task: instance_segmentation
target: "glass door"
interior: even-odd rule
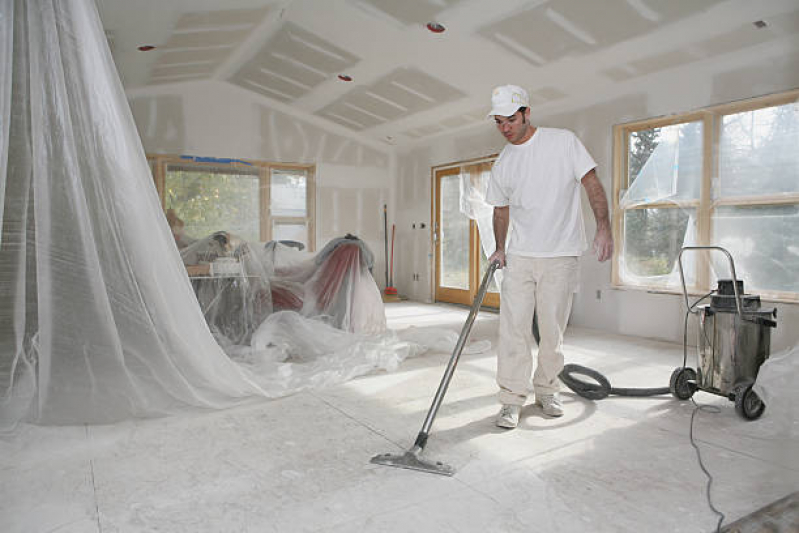
[[[476,223],[461,212],[461,181],[465,173],[470,179],[491,167],[485,163],[468,167],[457,167],[435,171],[435,262],[436,278],[435,297],[436,301],[471,305],[487,268],[487,258],[482,251]],[[483,305],[498,307],[500,298],[493,280],[485,299]]]

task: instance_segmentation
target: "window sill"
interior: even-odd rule
[[[612,285],[609,289],[623,291],[643,292],[651,294],[668,295],[683,297],[683,291],[679,290],[660,287],[651,287],[631,285]],[[762,302],[767,303],[790,304],[799,305],[799,294],[793,295],[775,295],[756,293],[760,295]],[[689,297],[699,297],[704,296],[707,292],[688,290]]]

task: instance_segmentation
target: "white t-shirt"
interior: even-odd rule
[[[507,144],[493,166],[486,195],[486,203],[495,206],[510,206],[510,222],[513,227],[506,253],[534,257],[579,256],[587,247],[581,204],[580,188],[581,180],[587,172],[596,167],[596,163],[577,137],[570,130],[539,127],[528,141],[520,145]]]

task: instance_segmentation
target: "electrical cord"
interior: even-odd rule
[[[703,411],[710,413],[716,414],[720,412],[719,407],[708,405],[699,405],[691,395],[691,401],[695,407],[691,415],[689,430],[689,439],[692,446],[695,450],[700,468],[707,478],[706,488],[705,492],[708,505],[713,513],[719,517],[716,527],[716,532],[720,533],[722,524],[725,518],[724,513],[717,509],[713,503],[711,491],[714,478],[705,465],[702,458],[700,449],[694,438],[694,421],[698,412]],[[683,368],[687,367],[687,337],[688,319],[694,308],[702,301],[717,291],[713,290],[700,298],[691,305],[685,314],[683,342]],[[710,339],[708,339],[706,332],[702,330],[706,343],[710,344]]]
[[[566,364],[560,374],[559,377],[564,384],[577,394],[591,400],[600,400],[612,394],[621,396],[644,397],[671,393],[670,387],[650,388],[616,388],[611,386],[609,380],[597,371],[577,364]],[[720,412],[719,407],[708,405],[699,405],[691,396],[691,401],[696,406],[691,416],[689,435],[690,442],[696,453],[700,468],[707,478],[706,491],[706,498],[709,506],[713,513],[719,517],[715,531],[719,533],[726,515],[716,508],[712,500],[711,490],[714,478],[704,464],[700,450],[694,438],[694,422],[696,415],[700,410],[715,414]],[[689,317],[697,305],[717,291],[712,290],[691,304],[685,314],[683,334],[683,359],[682,368],[687,368],[687,351],[688,341],[687,334]],[[574,377],[575,373],[593,379],[595,383],[588,382]],[[706,332],[702,331],[709,346],[711,340],[706,337]]]
[[[716,406],[708,405],[698,405],[695,400],[691,398],[692,403],[696,406],[691,416],[689,435],[691,445],[695,450],[700,468],[707,478],[706,489],[706,498],[709,506],[713,513],[719,516],[715,532],[720,533],[722,524],[725,519],[725,514],[716,508],[713,503],[711,494],[712,484],[714,479],[712,475],[706,467],[703,462],[700,449],[694,438],[694,422],[696,415],[699,411],[704,411],[715,414],[719,413],[720,409]]]

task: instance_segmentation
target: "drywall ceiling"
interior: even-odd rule
[[[384,143],[387,148],[409,146],[484,121],[492,87],[511,82],[528,88],[535,113],[570,105],[588,105],[599,88],[605,94],[616,85],[620,95],[629,80],[692,63],[710,61],[779,39],[795,43],[799,34],[799,6],[795,0],[449,0],[199,0],[96,0],[122,81],[129,94],[145,94],[211,79],[235,85],[270,103],[367,141]],[[447,30],[437,34],[426,29],[429,22],[442,24]],[[147,45],[156,47],[148,52],[138,48]]]

